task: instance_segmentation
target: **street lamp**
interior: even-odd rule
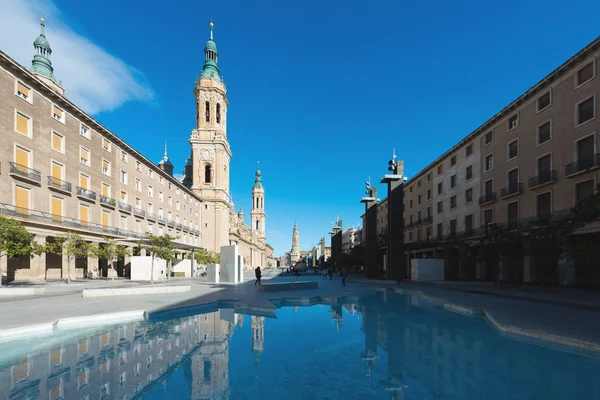
[[[402,175],[403,171],[403,161],[397,161],[396,158],[395,149],[393,149],[392,159],[388,163],[388,170],[391,174],[385,174],[380,183],[386,183],[388,190],[387,203],[388,203],[387,226],[387,241],[386,262],[387,266],[386,271],[386,279],[391,281],[392,277],[391,271],[392,267],[392,253],[393,249],[392,242],[392,216],[393,206],[392,191],[400,184],[402,184],[403,179]]]

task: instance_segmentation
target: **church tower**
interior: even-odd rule
[[[221,246],[229,245],[229,238],[231,202],[229,186],[229,168],[231,152],[226,133],[227,107],[226,87],[220,74],[217,45],[213,39],[214,24],[210,22],[210,37],[204,49],[205,55],[205,60],[200,77],[196,81],[194,92],[196,104],[196,127],[192,132],[189,141],[191,148],[191,166],[186,167],[185,181],[191,184],[191,189],[203,198],[201,221],[202,243],[209,251],[220,252]]]
[[[33,43],[35,52],[32,62],[31,72],[40,80],[44,82],[59,94],[64,95],[64,89],[56,79],[53,73],[54,71],[51,60],[52,50],[48,41],[45,35],[45,22],[44,18],[40,18],[41,32],[40,34]]]
[[[261,176],[260,165],[258,165],[255,175],[255,182],[252,191],[252,208],[251,212],[252,224],[251,228],[254,235],[255,235],[262,239],[265,239],[266,225],[266,216],[264,206],[264,190]]]
[[[296,221],[293,228],[292,243],[292,247],[290,256],[290,260],[292,264],[294,264],[300,260],[299,239],[298,227]]]
[[[254,356],[255,373],[258,376],[259,367],[260,363],[260,357],[264,349],[264,333],[265,317],[261,316],[251,316],[252,345]]]

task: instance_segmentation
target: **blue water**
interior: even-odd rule
[[[386,292],[365,295],[346,304],[336,306],[284,307],[277,310],[276,318],[236,314],[229,309],[166,321],[130,323],[96,330],[63,332],[53,337],[0,345],[0,399],[266,399],[288,400],[333,399],[467,399],[471,400],[522,399],[600,399],[600,358],[501,336],[482,318],[454,314],[419,298]]]

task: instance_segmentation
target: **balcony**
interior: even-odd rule
[[[414,226],[413,222],[411,222],[407,224],[406,227],[408,229],[412,229]]]
[[[120,202],[119,203],[119,210],[123,212],[125,212],[131,214],[132,210],[132,206],[122,201]]]
[[[10,169],[9,174],[15,178],[20,179],[26,181],[30,183],[39,184],[41,183],[41,175],[39,171],[29,168],[26,166],[12,162],[10,162]]]
[[[92,191],[78,186],[77,189],[77,196],[82,199],[94,202],[96,201],[96,193]]]
[[[433,219],[432,216],[425,216],[423,220],[424,224],[428,224],[432,223]]]
[[[523,189],[523,184],[519,182],[515,183],[511,183],[506,187],[501,189],[500,194],[500,198],[504,198],[522,193]]]
[[[152,221],[156,221],[157,217],[156,215],[150,212],[148,212],[147,217],[147,219]]]
[[[72,190],[72,186],[70,182],[63,181],[57,178],[51,177],[53,176],[48,176],[48,187],[53,190],[63,193],[68,194],[70,194]]]
[[[414,224],[418,227],[418,226],[422,226],[423,224],[423,220],[419,218],[419,219],[416,220]]]
[[[158,223],[164,225],[166,224],[166,221],[164,217],[160,216],[158,218]]]
[[[479,205],[483,205],[496,202],[497,200],[497,196],[496,192],[489,192],[491,193],[487,193],[482,196],[479,197]]]
[[[182,230],[183,227],[181,223],[176,223],[176,229],[181,230]]]
[[[145,211],[139,208],[134,208],[133,212],[134,214],[135,215],[144,218],[146,214]]]
[[[101,195],[100,198],[100,203],[101,205],[109,207],[113,209],[116,208],[116,200],[106,196]]]
[[[600,154],[594,154],[594,155],[587,157],[581,159],[565,166],[565,176],[572,176],[593,169],[600,167]]]
[[[167,223],[168,226],[172,228],[175,227],[175,222],[172,220],[168,220]]]
[[[557,170],[551,170],[549,171],[543,171],[539,173],[539,175],[533,177],[528,180],[528,185],[529,189],[536,188],[547,184],[552,183],[557,181]]]
[[[189,232],[190,230],[188,229],[190,228],[184,225],[183,227],[183,231],[185,232]]]

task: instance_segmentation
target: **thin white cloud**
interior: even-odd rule
[[[67,97],[84,110],[91,114],[113,110],[128,101],[137,100],[150,101],[153,97],[153,91],[141,72],[107,52],[74,30],[65,23],[60,11],[51,0],[0,0],[0,49],[25,67],[30,68],[33,55],[33,42],[40,32],[39,19],[42,15],[46,20],[46,36],[53,50],[52,61],[56,79],[62,82]]]

